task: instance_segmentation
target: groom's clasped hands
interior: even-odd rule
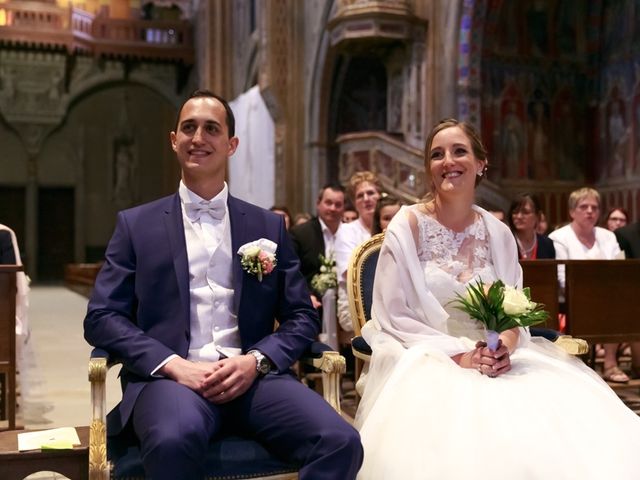
[[[255,356],[250,355],[241,355],[236,357],[228,358],[213,362],[194,362],[178,357],[171,360],[161,368],[160,373],[184,385],[198,393],[208,400],[215,404],[226,403],[238,397],[248,390],[257,376]]]

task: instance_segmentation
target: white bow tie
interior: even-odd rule
[[[226,212],[225,203],[222,199],[218,199],[211,201],[202,201],[198,203],[185,203],[185,211],[190,220],[193,222],[199,221],[203,213],[209,214],[213,219],[220,220],[224,218]]]

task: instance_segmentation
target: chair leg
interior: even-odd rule
[[[89,380],[91,383],[91,391],[93,412],[92,413],[93,418],[90,427],[89,460],[89,480],[109,480],[110,474],[110,470],[107,458],[106,433],[106,381],[107,369],[106,359],[102,358],[90,359],[89,366]]]
[[[338,352],[330,351],[323,352],[322,358],[316,358],[311,361],[311,364],[322,372],[323,398],[339,413],[341,413],[340,400],[340,381],[341,375],[345,373],[346,368],[345,359]]]

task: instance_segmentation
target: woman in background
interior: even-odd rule
[[[609,211],[605,219],[605,227],[610,231],[614,231],[618,229],[627,225],[629,216],[627,212],[624,208],[620,207],[612,207]]]
[[[515,198],[510,207],[508,215],[508,222],[516,240],[518,251],[519,259],[529,260],[530,259],[554,259],[556,255],[554,246],[552,240],[545,236],[537,233],[537,229],[541,211],[540,205],[538,200],[533,194],[527,193],[522,193]]]
[[[291,214],[289,210],[286,206],[275,205],[270,208],[270,212],[271,211],[284,217],[286,230],[289,230],[291,226]]]
[[[355,248],[371,237],[373,226],[373,220],[376,206],[382,192],[382,187],[378,177],[371,171],[361,171],[353,174],[350,179],[347,189],[350,198],[358,214],[358,218],[350,223],[343,224],[338,230],[335,237],[335,255],[338,283],[338,291],[337,310],[339,323],[345,332],[353,332],[353,325],[349,310],[346,286],[346,274],[350,258]]]
[[[394,196],[390,195],[386,195],[378,200],[374,214],[372,233],[374,235],[385,231],[391,220],[400,209],[402,205],[400,201]]]
[[[552,232],[548,237],[553,240],[556,252],[556,259],[565,260],[601,259],[610,260],[621,258],[622,254],[615,235],[608,230],[597,226],[600,210],[600,193],[593,189],[585,187],[571,193],[568,202],[569,213],[572,220],[569,224]],[[629,379],[628,375],[619,368],[617,357],[617,344],[604,344],[605,353],[604,357],[603,378],[608,381],[618,383],[627,383]],[[559,269],[559,281],[562,289],[565,285],[564,270]]]
[[[613,232],[618,229],[627,225],[629,216],[627,211],[622,207],[612,207],[605,218],[604,227]],[[622,344],[618,344],[616,350],[616,355],[632,356],[632,351],[631,347],[627,342]],[[596,347],[597,355],[601,357],[605,355],[605,351],[602,346],[598,344]],[[633,347],[640,351],[640,345],[636,347]]]

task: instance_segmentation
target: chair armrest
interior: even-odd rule
[[[106,433],[106,378],[109,365],[109,355],[106,351],[99,349],[94,349],[91,353],[88,368],[88,377],[91,384],[91,394],[92,420],[90,426],[89,459],[89,480],[108,480],[110,477],[110,470],[107,458]]]
[[[346,370],[346,359],[337,352],[331,350],[329,346],[320,342],[313,342],[311,346],[300,359],[301,362],[312,366],[322,372],[323,395],[324,399],[339,413],[341,413],[340,398],[340,380],[342,375]]]
[[[571,355],[583,355],[589,353],[589,346],[588,342],[583,339],[573,337],[569,335],[560,335],[553,343],[566,351],[565,352]]]
[[[589,352],[589,345],[585,340],[573,337],[569,335],[564,335],[553,329],[537,327],[530,327],[530,332],[533,337],[541,337],[545,338],[564,350],[571,355],[583,355]]]

